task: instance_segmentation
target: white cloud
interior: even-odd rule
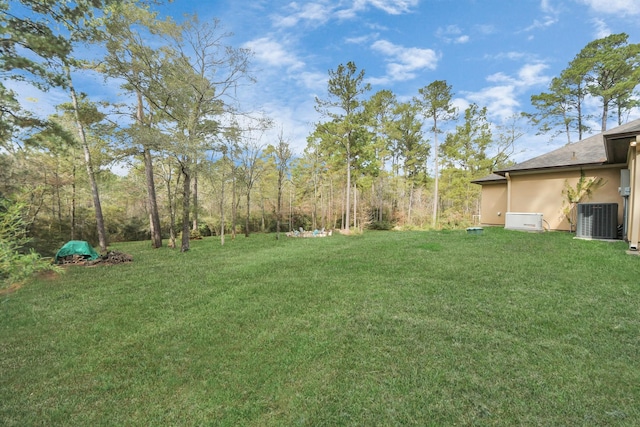
[[[455,107],[458,112],[464,112],[470,105],[470,104],[469,100],[462,98],[454,98],[452,101],[452,105]]]
[[[370,47],[375,51],[387,57],[387,74],[384,78],[372,79],[372,83],[380,84],[392,81],[405,81],[415,78],[418,71],[427,69],[434,70],[437,66],[438,61],[440,56],[433,49],[409,48],[400,46],[384,40],[378,40]]]
[[[22,108],[31,112],[39,118],[45,118],[56,112],[56,106],[65,102],[69,102],[69,94],[60,89],[55,88],[45,92],[41,91],[34,86],[26,82],[22,81],[8,79],[3,82],[7,89],[15,92],[16,97]]]
[[[507,60],[516,61],[527,60],[531,61],[535,60],[535,56],[529,53],[518,51],[510,51],[508,52],[504,52],[496,54],[485,54],[483,59],[494,61],[498,61]]]
[[[319,91],[326,90],[327,86],[328,74],[326,73],[314,72],[303,72],[298,75],[295,78],[300,82],[307,88],[314,91]]]
[[[594,12],[601,13],[621,15],[636,15],[640,14],[640,9],[637,0],[575,0],[579,3],[586,5],[591,8]]]
[[[467,98],[471,101],[481,106],[486,106],[489,112],[493,115],[504,119],[514,114],[514,113],[520,105],[517,99],[517,95],[515,90],[515,86],[511,85],[503,85],[485,88],[477,92],[468,94]]]
[[[498,72],[487,77],[487,81],[494,83],[515,84],[515,79],[512,77],[502,72]]]
[[[356,3],[360,2],[363,3],[369,3],[374,7],[382,10],[390,14],[398,14],[407,13],[411,11],[411,9],[419,4],[419,0],[363,0],[359,1],[357,0]]]
[[[541,0],[540,8],[544,15],[541,19],[534,19],[533,23],[528,27],[523,30],[523,32],[530,32],[539,29],[544,29],[552,26],[559,21],[560,10],[551,5],[551,0]]]
[[[475,25],[474,28],[477,32],[481,34],[486,35],[495,34],[496,30],[495,26],[491,25]]]
[[[537,86],[542,86],[548,83],[549,77],[544,75],[543,72],[548,66],[543,63],[534,63],[530,64],[526,64],[518,70],[515,76],[511,76],[505,73],[496,73],[487,77],[487,81],[495,85],[488,87],[476,92],[469,92],[463,93],[468,101],[477,103],[480,106],[486,106],[491,114],[504,120],[516,113],[520,106],[519,97],[525,92],[531,88]]]
[[[536,29],[541,29],[549,27],[553,25],[558,22],[558,19],[552,16],[546,16],[541,20],[537,20],[539,19],[534,20],[533,24],[532,24],[523,31],[527,32],[532,31]]]
[[[462,30],[456,25],[450,25],[446,27],[440,27],[436,32],[436,36],[443,40],[447,43],[462,44],[467,43],[470,39],[468,35],[464,35]]]
[[[379,34],[370,34],[372,35],[368,35],[357,37],[346,38],[344,42],[351,44],[359,44],[359,45],[367,43],[371,40],[373,39],[374,40],[378,38]]]
[[[420,0],[353,0],[351,4],[343,8],[340,6],[345,2],[333,2],[325,0],[326,1],[304,2],[292,2],[288,4],[286,12],[281,14],[273,14],[272,19],[275,27],[280,28],[290,28],[305,23],[315,26],[324,24],[333,18],[344,19],[352,19],[359,13],[365,11],[370,8],[378,9],[392,15],[397,15],[411,12],[411,10],[419,4]]]
[[[283,44],[268,37],[263,37],[247,42],[242,46],[251,50],[254,54],[256,59],[261,62],[270,66],[278,68],[284,67],[290,70],[296,70],[303,67],[304,63],[297,58],[295,54]]]
[[[603,20],[598,18],[595,18],[591,21],[594,25],[595,33],[594,35],[596,39],[598,39],[606,37],[612,34],[612,32],[608,26]]]
[[[291,2],[288,6],[290,10],[287,15],[274,15],[272,19],[275,27],[280,28],[290,28],[296,26],[303,21],[315,25],[320,25],[326,23],[330,18],[333,12],[333,7],[324,3],[313,2],[300,4],[296,2]]]
[[[550,80],[548,76],[541,75],[541,72],[548,67],[546,64],[540,63],[533,64],[526,64],[519,70],[516,77],[509,76],[502,72],[496,73],[487,77],[487,81],[495,83],[503,83],[515,86],[516,87],[529,87],[546,83]]]
[[[544,13],[553,14],[557,14],[558,12],[551,4],[550,0],[541,0],[541,9]]]
[[[354,0],[352,6],[341,10],[336,13],[337,17],[343,19],[350,19],[356,16],[358,12],[366,10],[371,7],[381,10],[392,15],[398,15],[411,12],[411,10],[419,4],[420,0]]]
[[[456,25],[449,25],[446,27],[442,27],[438,28],[437,33],[437,35],[441,36],[442,35],[458,35],[462,33],[462,30]]]
[[[325,24],[333,18],[340,19],[351,19],[357,16],[358,13],[365,11],[371,8],[379,9],[391,15],[398,15],[411,12],[413,8],[419,5],[420,0],[352,0],[351,2],[323,0],[311,2],[292,2],[287,4],[285,13],[272,14],[271,18],[275,27],[282,29],[290,28],[305,24],[316,27]],[[341,6],[345,3],[350,3],[345,7]]]
[[[529,88],[528,87],[547,84],[550,79],[548,76],[542,75],[542,73],[548,66],[543,63],[536,63],[534,64],[527,64],[520,69],[518,73],[519,80],[518,81],[518,86]]]

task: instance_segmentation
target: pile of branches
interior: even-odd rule
[[[131,255],[116,251],[110,251],[94,260],[89,260],[86,256],[74,254],[59,258],[57,263],[65,265],[84,265],[91,266],[100,264],[111,265],[132,262],[133,258]]]
[[[88,265],[105,264],[111,265],[132,262],[133,258],[131,255],[117,251],[110,251],[96,259],[87,263]]]
[[[85,256],[79,255],[73,254],[75,255],[68,255],[63,257],[59,257],[57,262],[59,263],[57,264],[68,265],[84,265],[87,263],[87,259]]]

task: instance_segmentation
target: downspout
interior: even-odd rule
[[[638,157],[637,148],[638,136],[635,141],[631,141],[630,146],[629,166],[630,172],[630,194],[628,198],[628,233],[629,249],[632,251],[638,251],[639,232],[638,228],[640,224],[637,217],[638,215],[638,196],[636,192],[640,189],[638,185]]]
[[[505,176],[506,180],[507,178],[507,212],[511,212],[511,180],[510,173],[506,171]]]

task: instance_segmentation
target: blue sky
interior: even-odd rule
[[[223,27],[235,35],[230,39],[235,45],[251,48],[254,52],[254,65],[258,82],[245,97],[272,117],[299,151],[304,147],[306,137],[319,118],[314,109],[314,97],[326,98],[328,70],[351,61],[364,70],[373,92],[389,88],[403,101],[418,95],[418,90],[435,80],[445,80],[452,86],[456,102],[462,111],[471,101],[488,108],[492,120],[497,123],[520,111],[531,111],[530,96],[545,91],[548,84],[589,41],[614,33],[627,32],[631,43],[640,43],[638,0],[326,0],[304,1],[276,0],[224,0],[205,2],[177,0],[161,10],[178,18],[183,13],[197,13],[201,19],[220,18]],[[535,137],[533,130],[519,142],[519,158],[527,158],[565,143],[561,136],[549,144],[549,137]]]
[[[614,33],[627,32],[631,43],[640,43],[638,0],[324,0],[302,1],[280,0],[223,0],[201,1],[176,0],[171,4],[158,7],[159,11],[179,21],[184,13],[197,13],[201,21],[218,18],[225,30],[234,34],[227,40],[235,46],[250,48],[254,52],[253,69],[258,82],[241,93],[242,101],[254,109],[260,109],[275,120],[277,129],[282,131],[298,153],[306,145],[306,137],[320,118],[314,110],[315,97],[326,98],[328,70],[351,61],[363,70],[374,91],[391,89],[400,100],[410,100],[423,87],[435,80],[445,80],[452,86],[456,104],[462,111],[471,101],[488,108],[492,121],[498,123],[515,113],[531,111],[530,96],[546,90],[547,85],[589,41]],[[530,129],[528,135],[519,141],[519,161],[566,143],[561,136],[550,143],[548,137],[535,135]]]

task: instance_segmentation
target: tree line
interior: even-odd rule
[[[616,34],[589,43],[549,85],[548,90],[531,98],[535,112],[513,117],[505,123],[492,123],[486,106],[472,104],[460,112],[454,107],[454,90],[445,80],[436,80],[420,89],[410,100],[400,100],[390,89],[372,93],[363,71],[351,61],[328,71],[327,94],[314,100],[320,118],[307,138],[305,152],[295,154],[283,128],[272,138],[275,122],[241,103],[237,95],[255,82],[250,63],[252,51],[230,45],[230,36],[219,21],[201,22],[193,15],[180,23],[159,17],[154,2],[123,2],[112,0],[43,1],[23,0],[20,6],[1,0],[2,18],[0,52],[0,215],[6,215],[10,206],[20,206],[22,227],[31,238],[31,246],[48,255],[68,239],[90,240],[104,251],[112,241],[149,239],[157,249],[165,244],[188,252],[191,239],[204,235],[235,238],[237,233],[273,231],[278,238],[281,231],[296,229],[388,229],[394,227],[458,227],[473,224],[479,212],[480,187],[470,182],[510,164],[517,140],[524,135],[521,119],[524,115],[541,133],[566,134],[568,144],[588,131],[585,100],[597,100],[602,108],[602,131],[612,114],[620,124],[638,104],[640,44],[629,44],[627,34]],[[46,119],[20,106],[17,94],[6,85],[12,79],[46,90],[63,89],[69,97]],[[92,98],[79,87],[88,75],[119,87],[121,94],[117,101]],[[117,175],[112,170],[123,165],[125,172]]]

